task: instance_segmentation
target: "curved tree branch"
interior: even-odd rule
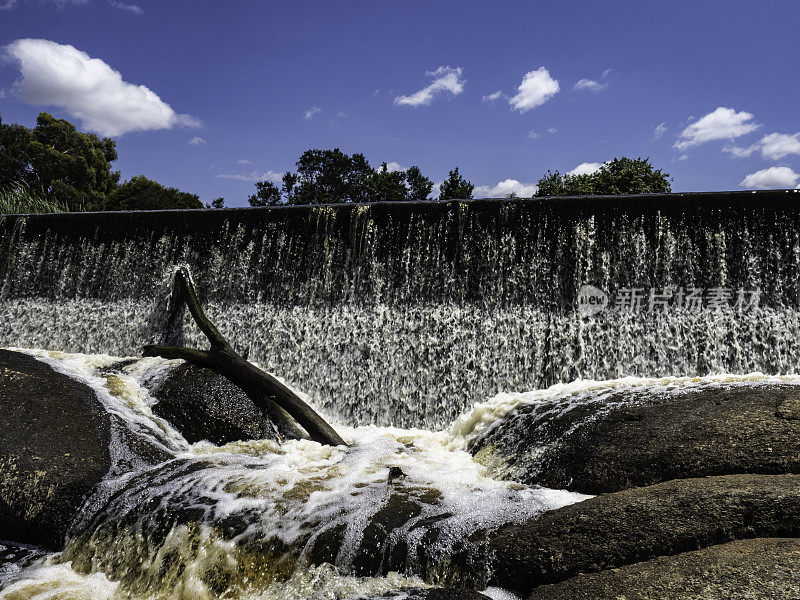
[[[252,397],[274,402],[288,413],[306,430],[313,440],[330,445],[347,445],[331,426],[289,388],[273,376],[259,369],[235,352],[231,346],[205,314],[195,292],[190,273],[186,267],[182,267],[176,274],[176,291],[187,306],[194,320],[211,343],[210,351],[203,351],[187,348],[154,345],[144,346],[144,356],[160,356],[164,358],[179,358],[200,366],[214,369],[242,389]]]

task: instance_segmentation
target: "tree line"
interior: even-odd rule
[[[118,159],[115,140],[79,131],[72,123],[41,112],[34,128],[0,122],[0,213],[5,201],[29,197],[54,209],[69,211],[175,209],[204,208],[198,195],[165,186],[142,175],[120,182],[121,175],[110,166]],[[422,174],[420,167],[415,165],[403,170],[392,170],[385,162],[374,169],[362,154],[349,155],[338,149],[311,149],[303,153],[295,164],[296,170],[285,172],[279,183],[271,181],[257,181],[248,202],[251,206],[266,206],[328,203],[416,201],[430,199],[435,187],[434,182]],[[648,159],[623,157],[604,164],[595,173],[578,175],[549,171],[539,181],[536,196],[656,193],[671,192],[669,175],[654,168]],[[472,199],[475,186],[463,177],[456,166],[439,186],[437,199]],[[206,208],[222,208],[225,203],[223,197],[206,204]]]

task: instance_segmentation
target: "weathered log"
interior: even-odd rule
[[[144,356],[158,356],[169,359],[182,359],[202,367],[210,368],[223,375],[253,398],[266,402],[274,402],[296,420],[308,433],[313,440],[328,445],[347,445],[344,441],[330,425],[290,389],[273,376],[259,369],[235,352],[231,346],[205,314],[197,297],[188,269],[181,267],[175,275],[175,292],[186,305],[195,322],[210,342],[210,350],[204,351],[182,347],[155,345],[144,346]]]

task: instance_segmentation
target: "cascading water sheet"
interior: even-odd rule
[[[442,428],[470,405],[502,391],[525,391],[582,378],[605,379],[627,376],[707,375],[714,372],[789,374],[800,370],[800,215],[797,191],[763,191],[612,198],[413,203],[260,209],[11,217],[0,222],[0,345],[51,348],[67,351],[135,354],[164,335],[163,300],[175,265],[189,264],[210,316],[238,350],[309,393],[316,403],[348,423]],[[600,311],[581,311],[580,299],[590,285]],[[182,334],[190,345],[202,341],[187,319]]]

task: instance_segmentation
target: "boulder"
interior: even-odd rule
[[[617,600],[624,597],[630,600],[727,600],[731,598],[746,598],[750,600],[768,600],[800,597],[800,539],[763,539],[740,540],[703,549],[659,558],[598,573],[577,576],[561,583],[541,586],[533,590],[528,600],[571,600],[586,598],[594,600]]]
[[[357,600],[465,600],[489,600],[489,597],[472,590],[447,588],[408,588],[386,594],[362,596]]]
[[[0,349],[0,509],[0,538],[58,549],[63,545],[66,531],[87,496],[110,468],[109,442],[109,423],[106,412],[91,388],[55,371],[45,363],[25,354]]]
[[[21,570],[46,556],[47,552],[40,548],[26,545],[19,545],[9,542],[0,542],[0,590],[7,583],[13,579]]]
[[[223,376],[210,369],[184,363],[173,370],[158,386],[153,392],[158,401],[152,408],[153,412],[168,421],[191,443],[207,440],[219,445],[239,440],[296,438],[305,437],[302,431],[282,409],[274,405],[266,415],[247,394]]]
[[[519,525],[507,525],[494,532],[489,547],[490,555],[494,555],[492,584],[526,593],[537,586],[562,581],[579,574],[615,568],[665,555],[677,554],[739,539],[758,537],[797,537],[800,533],[800,475],[730,475],[724,476],[679,480],[599,496],[549,512]]]
[[[565,403],[563,399],[521,406],[483,433],[471,446],[472,453],[497,473],[524,483],[591,494],[610,492],[680,478],[741,473],[800,473],[800,386],[787,385],[741,384],[688,387],[682,390],[668,390],[662,386],[613,392],[601,398]]]

